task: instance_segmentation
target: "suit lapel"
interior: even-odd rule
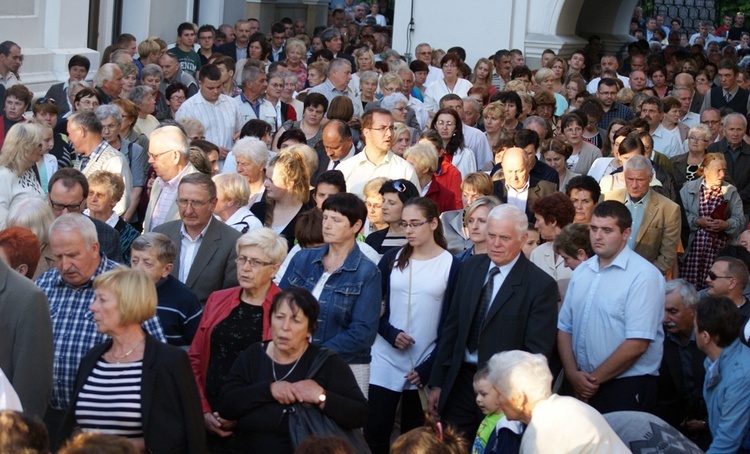
[[[141,403],[142,423],[144,428],[149,427],[148,422],[150,411],[154,395],[154,390],[155,374],[153,369],[156,358],[156,341],[147,334],[143,360],[141,384]]]
[[[636,246],[640,245],[643,239],[645,234],[649,229],[651,224],[656,218],[659,208],[659,202],[657,197],[656,192],[650,189],[651,192],[648,203],[645,210],[643,219],[639,228],[636,240]]]
[[[487,327],[490,323],[492,319],[511,298],[514,294],[514,287],[522,285],[523,276],[526,269],[527,260],[522,253],[506,278],[505,276],[504,281],[491,305],[485,320],[484,327]]]
[[[217,249],[215,243],[221,241],[221,236],[218,230],[218,222],[216,219],[212,219],[210,224],[197,251],[185,283],[187,286],[192,288],[195,282],[202,272],[205,267],[210,261]]]
[[[466,317],[468,321],[465,325],[467,327],[466,336],[468,336],[474,316],[476,312],[481,292],[489,265],[489,259],[485,254],[470,273],[471,277],[466,288],[466,292],[464,296],[469,305],[467,311],[461,311],[461,316]]]

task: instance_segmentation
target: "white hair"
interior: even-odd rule
[[[104,86],[103,85],[106,80],[113,80],[114,76],[114,72],[115,68],[119,68],[117,64],[113,63],[108,63],[101,66],[97,71],[95,77],[95,86],[98,87]]]
[[[526,232],[528,227],[528,219],[525,213],[517,207],[509,204],[501,204],[492,209],[487,216],[488,220],[492,219],[501,221],[504,220],[508,220],[514,223],[516,231],[520,239]]]
[[[682,302],[686,309],[691,309],[698,303],[699,296],[694,286],[683,279],[674,279],[666,282],[665,289],[665,296],[676,292],[678,292]]]
[[[237,157],[242,157],[251,161],[257,166],[263,168],[265,167],[270,155],[268,151],[267,146],[263,141],[255,137],[248,136],[237,141],[231,151]]]
[[[400,103],[407,105],[408,101],[405,96],[401,93],[395,92],[383,98],[381,105],[382,108],[391,111]]]
[[[34,197],[30,197],[21,200],[10,208],[6,223],[8,227],[16,226],[26,228],[32,231],[39,240],[42,245],[48,244],[49,227],[53,223],[55,219],[53,211],[45,200]]]
[[[731,113],[725,116],[723,120],[722,125],[724,127],[726,127],[730,119],[738,119],[743,123],[745,130],[747,127],[747,120],[745,116],[739,113],[734,112],[736,113]]]
[[[57,218],[52,224],[49,229],[49,235],[52,236],[53,232],[59,231],[71,234],[78,232],[85,241],[88,248],[99,241],[95,225],[88,217],[78,213],[66,213]]]
[[[552,376],[546,359],[543,355],[517,350],[512,350],[495,354],[489,361],[489,379],[498,390],[509,399],[522,395],[526,396],[527,401],[533,404],[548,398],[551,394]]]
[[[648,170],[651,175],[654,172],[653,165],[649,159],[642,155],[635,155],[626,161],[624,165],[624,170],[634,170],[632,171]]]

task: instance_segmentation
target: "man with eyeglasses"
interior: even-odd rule
[[[93,111],[81,111],[71,116],[67,123],[68,138],[77,153],[82,156],[75,161],[75,168],[88,177],[98,170],[104,170],[122,175],[125,183],[125,193],[123,197],[117,204],[113,210],[121,217],[127,210],[131,203],[138,203],[131,200],[133,181],[129,165],[124,155],[115,149],[104,139],[102,123]]]
[[[700,115],[700,123],[708,127],[710,133],[709,142],[713,143],[720,142],[723,138],[721,115],[717,109],[711,108],[703,111]]]
[[[203,305],[212,292],[238,285],[236,266],[236,240],[242,235],[236,230],[213,217],[213,211],[217,204],[216,187],[210,176],[200,173],[192,173],[182,178],[179,183],[176,202],[181,220],[167,222],[155,228],[154,232],[161,233],[169,237],[177,246],[177,258],[170,274],[186,285],[197,295]]]
[[[56,218],[66,213],[82,213],[89,191],[89,185],[86,176],[81,172],[72,168],[63,168],[54,173],[51,177],[48,186],[48,195],[47,200]],[[111,260],[122,263],[122,252],[120,242],[119,233],[104,222],[91,218],[95,226],[101,251]]]
[[[415,58],[425,63],[428,68],[428,73],[426,81],[424,83],[425,87],[431,83],[444,77],[441,69],[431,65],[432,57],[432,49],[430,45],[426,43],[421,43],[416,47],[415,54]]]
[[[56,449],[58,441],[55,436],[70,404],[70,398],[73,393],[77,369],[83,356],[94,346],[106,341],[108,337],[98,331],[89,308],[95,298],[95,291],[92,284],[96,277],[120,265],[99,251],[98,233],[90,218],[78,213],[66,213],[59,216],[49,228],[49,244],[55,259],[55,267],[47,271],[37,278],[36,284],[45,294],[49,302],[54,341],[54,359],[52,396],[44,419],[51,437],[51,449]],[[158,317],[154,316],[143,324],[144,329],[162,343],[166,340]]]
[[[389,179],[408,179],[418,188],[420,187],[418,179],[413,167],[407,161],[390,151],[394,135],[393,117],[389,111],[381,108],[376,108],[365,113],[362,119],[362,134],[366,140],[366,145],[362,152],[344,161],[336,168],[344,174],[348,191],[364,199],[363,190],[365,185],[372,179],[378,177],[385,177]]]
[[[626,106],[620,103],[616,102],[616,97],[618,90],[616,81],[611,78],[604,78],[599,81],[596,93],[596,97],[601,101],[605,114],[601,121],[597,122],[597,127],[601,129],[607,130],[611,121],[617,118],[627,121],[629,121],[634,117],[634,113]]]
[[[163,223],[180,219],[176,203],[178,184],[183,177],[198,170],[189,162],[189,143],[187,138],[180,128],[173,126],[164,126],[154,131],[151,136],[149,146],[149,161],[157,176],[150,193],[150,197],[144,220],[144,233],[149,232]]]

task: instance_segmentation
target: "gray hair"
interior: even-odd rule
[[[724,127],[726,127],[728,122],[731,118],[739,119],[741,120],[743,124],[745,130],[747,127],[747,120],[745,116],[739,113],[730,113],[723,118],[722,125]]]
[[[241,75],[241,87],[245,87],[246,83],[249,81],[255,81],[260,74],[265,74],[262,69],[254,65],[248,65],[246,64],[243,69]]]
[[[265,168],[270,155],[266,144],[256,137],[248,136],[237,141],[231,150],[235,157],[239,156],[251,160],[257,167]]]
[[[167,125],[158,128],[152,132],[149,143],[153,144],[156,139],[163,135],[169,144],[168,149],[174,149],[178,150],[183,160],[187,161],[190,155],[189,148],[189,142],[187,136],[180,127],[172,125]]]
[[[368,80],[373,81],[377,84],[378,80],[379,77],[377,72],[373,71],[364,71],[360,76],[360,84],[364,81]]]
[[[624,170],[634,170],[632,171],[648,170],[651,175],[654,172],[653,165],[650,160],[646,157],[642,155],[636,155],[626,161],[624,165]]]
[[[86,243],[87,247],[91,247],[93,244],[98,242],[98,237],[95,225],[91,219],[79,213],[66,213],[56,219],[49,228],[49,236],[51,237],[54,232],[65,232],[68,234],[79,233]]]
[[[148,95],[153,95],[153,91],[150,86],[140,85],[133,88],[130,93],[128,99],[138,105],[142,104],[144,97]]]
[[[295,78],[295,86],[297,79],[297,75],[294,73],[290,71],[281,71],[276,73],[286,82],[289,79]]]
[[[91,111],[78,111],[69,117],[68,122],[77,125],[81,127],[88,132],[92,132],[96,133],[101,134],[102,130],[102,126],[100,121],[97,117],[95,113]]]
[[[161,79],[163,79],[163,72],[160,66],[154,63],[145,65],[141,71],[141,79],[150,76],[157,76]]]
[[[534,125],[535,124],[541,126],[546,132],[548,127],[547,123],[545,119],[541,117],[536,115],[532,115],[527,118],[523,123],[523,127],[526,128],[530,125]],[[540,142],[544,140],[544,138],[540,137]]]
[[[264,227],[247,232],[239,237],[236,243],[236,254],[239,255],[242,248],[254,246],[259,248],[264,254],[268,256],[271,262],[276,265],[281,264],[286,257],[288,250],[288,245],[287,240],[269,228]]]
[[[384,61],[391,57],[395,57],[396,59],[400,59],[401,56],[398,51],[397,51],[393,49],[389,49],[381,53],[381,57],[383,61]]]
[[[481,113],[481,109],[479,104],[477,100],[475,98],[469,97],[465,97],[461,99],[464,101],[462,102],[467,102],[473,105],[473,106],[477,111]]]
[[[699,124],[690,128],[688,135],[689,134],[697,133],[703,135],[705,139],[710,139],[711,135],[711,133],[708,127],[704,124]]]
[[[692,95],[694,91],[692,88],[685,86],[678,86],[674,87],[672,92],[674,96],[675,92],[680,91],[686,91],[690,94]]]
[[[494,354],[488,363],[490,380],[501,393],[510,399],[523,395],[530,404],[534,404],[548,398],[551,394],[552,376],[546,358],[541,354],[535,354],[518,350],[512,350]]]
[[[114,76],[114,72],[115,68],[119,68],[117,64],[113,63],[108,63],[101,66],[97,71],[94,79],[96,87],[101,87],[106,80],[113,80]]]
[[[113,104],[105,104],[98,107],[95,111],[96,116],[101,122],[111,116],[119,125],[122,121],[122,112],[118,106]]]
[[[122,63],[133,62],[133,59],[128,50],[124,49],[118,49],[111,53],[110,58],[110,62],[117,64]],[[119,59],[122,58],[122,61]]]
[[[331,27],[326,29],[320,34],[320,38],[323,43],[325,43],[334,39],[335,38],[340,36],[340,32],[337,28],[333,27]]]
[[[513,222],[519,239],[526,233],[528,226],[528,219],[525,213],[517,207],[509,204],[502,204],[493,208],[488,215],[488,221],[491,219],[500,221],[507,220]]]
[[[342,69],[346,66],[350,67],[351,69],[351,64],[348,60],[341,58],[334,58],[330,63],[328,69],[330,75],[331,70],[332,71],[338,71]]]
[[[131,245],[131,250],[136,251],[145,251],[153,249],[156,254],[158,260],[163,264],[173,263],[177,256],[177,248],[173,241],[166,235],[154,232],[148,232],[141,235],[134,240]]]
[[[665,290],[665,296],[677,292],[678,292],[683,304],[686,309],[693,309],[699,299],[698,293],[693,285],[681,278],[666,281]]]
[[[90,88],[90,86],[84,81],[74,81],[69,83],[68,90],[68,97],[71,101],[71,105],[72,104],[75,96],[76,90],[74,89],[79,88]]]
[[[217,174],[212,177],[217,189],[217,194],[222,194],[223,199],[235,202],[235,207],[238,208],[248,205],[248,201],[251,194],[251,190],[248,182],[244,177],[236,173],[220,173],[222,174]]]
[[[383,98],[380,106],[384,109],[391,111],[400,103],[404,103],[404,104],[408,105],[408,101],[405,96],[401,93],[396,92]]]
[[[10,209],[6,223],[7,227],[17,226],[26,228],[32,231],[43,246],[49,243],[49,228],[55,219],[54,213],[48,203],[43,199],[35,197],[30,197],[13,204]]]
[[[402,73],[407,73],[412,75],[412,77],[415,77],[415,75],[413,71],[407,66],[400,66],[396,71],[396,72],[399,76]]]

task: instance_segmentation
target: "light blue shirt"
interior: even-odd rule
[[[624,203],[630,212],[632,217],[631,234],[627,241],[627,246],[631,249],[635,249],[637,237],[644,218],[645,213],[651,193],[651,189],[649,189],[645,196],[637,202],[633,202],[629,194],[627,195]]]
[[[600,269],[598,257],[594,256],[576,268],[572,275],[558,319],[558,330],[572,334],[573,351],[579,370],[590,373],[603,364],[626,339],[646,339],[651,341],[646,352],[627,370],[616,378],[646,375],[658,375],[662,356],[662,346],[664,335],[662,324],[665,304],[665,281],[659,270],[626,246],[609,265]]]

